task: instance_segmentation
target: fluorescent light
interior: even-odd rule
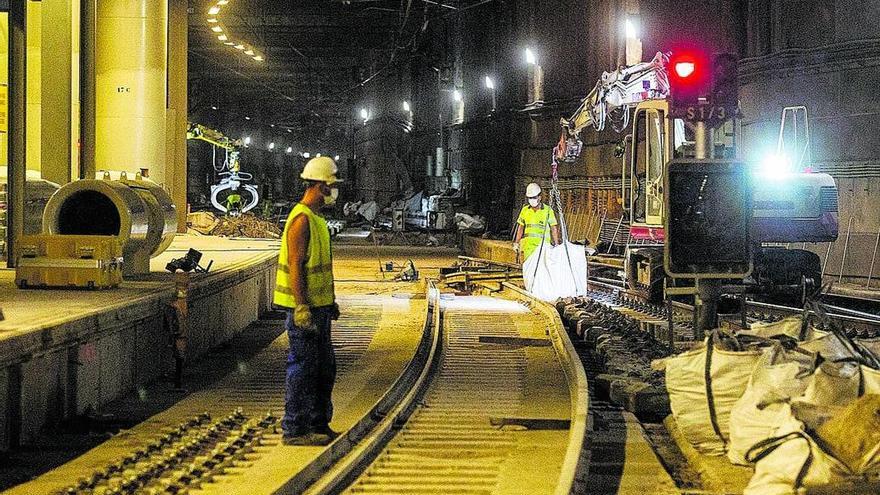
[[[224,34],[220,34],[222,35],[218,35],[218,40],[223,41],[227,41],[228,39],[228,37]]]
[[[223,31],[222,27],[220,26],[214,26],[210,29],[213,31],[218,33]]]
[[[533,65],[537,63],[537,58],[535,54],[530,48],[526,48],[525,51],[525,58],[527,63]]]
[[[241,44],[237,44],[239,45],[235,45],[235,48],[239,50],[244,50],[245,48],[245,46]]]
[[[486,88],[491,89],[495,89],[495,85],[494,81],[490,76],[486,75],[485,78],[485,84]]]
[[[251,49],[247,50],[244,53],[249,56],[254,56],[254,54],[253,50],[249,50]]]
[[[404,113],[405,112],[409,112],[411,111],[411,107],[409,102],[407,101],[403,101],[402,105]]]
[[[262,61],[265,59],[262,56],[258,55],[257,55],[252,58],[256,61]]]
[[[275,144],[274,142],[270,142],[268,146],[269,151],[270,150],[274,150],[275,146]]]
[[[625,20],[625,34],[627,38],[631,39],[635,39],[639,37],[638,29],[636,24],[633,20],[629,18]]]
[[[223,43],[225,44],[223,45],[233,46],[235,42],[227,41]]]
[[[212,15],[216,15],[220,12],[220,8],[217,6],[213,6],[215,7],[211,7],[208,11],[208,14],[214,16]]]
[[[292,147],[287,147],[286,149],[286,153],[292,153]]]
[[[457,102],[461,102],[463,97],[462,98],[462,94],[458,89],[454,89],[456,90],[453,90],[453,99]]]
[[[209,23],[216,23],[219,21],[215,18],[208,18],[207,21]]]
[[[217,5],[226,5],[228,2],[228,0],[219,0],[217,3]]]
[[[245,116],[245,120],[249,120],[247,121],[251,120],[251,117],[247,116]]]

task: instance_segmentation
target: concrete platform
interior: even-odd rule
[[[488,239],[470,236],[465,236],[463,240],[463,247],[465,255],[473,257],[509,263],[517,263],[516,253],[513,249],[511,241],[507,241]]]
[[[139,385],[149,382],[172,370],[171,337],[165,323],[166,308],[174,296],[173,275],[163,270],[167,262],[193,248],[204,253],[203,264],[214,259],[211,273],[192,275],[188,301],[189,313],[187,359],[192,360],[231,338],[270,309],[279,241],[179,235],[167,252],[151,261],[152,274],[136,280],[125,281],[119,289],[99,291],[41,290],[20,290],[14,286],[14,270],[0,270],[0,306],[6,319],[0,323],[0,425],[0,451],[30,443],[45,426],[100,407]]]
[[[394,284],[394,293],[382,295],[339,295],[339,301],[343,315],[333,328],[339,373],[334,391],[334,418],[331,426],[338,431],[346,431],[369,410],[396,379],[414,354],[422,334],[427,300],[410,298],[411,294],[422,290],[418,284]],[[286,333],[281,332],[282,320],[260,321],[260,325],[272,324],[280,335],[250,359],[241,359],[231,372],[178,401],[173,405],[54,470],[10,490],[10,494],[53,494],[93,472],[117,461],[134,450],[144,447],[168,430],[202,412],[207,412],[215,418],[223,417],[239,406],[249,415],[260,416],[270,411],[279,416],[283,412],[284,366],[288,344]],[[247,456],[247,460],[228,469],[227,473],[200,487],[197,493],[273,493],[292,475],[320,454],[323,449],[319,447],[293,447],[280,444],[280,431],[266,435],[263,445]],[[116,415],[137,414],[138,402],[135,398],[112,408]],[[148,391],[147,396],[159,392]]]

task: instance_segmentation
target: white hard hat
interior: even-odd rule
[[[526,188],[526,197],[532,198],[540,195],[542,190],[540,186],[536,183],[530,183]]]
[[[330,185],[343,181],[336,177],[337,171],[337,166],[333,159],[324,156],[311,159],[307,162],[301,175],[299,176],[303,179],[324,182]]]

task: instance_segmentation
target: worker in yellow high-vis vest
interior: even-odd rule
[[[545,240],[549,239],[553,245],[559,245],[559,232],[558,223],[552,208],[541,201],[542,191],[538,183],[529,183],[526,189],[526,195],[527,203],[520,212],[517,221],[517,228],[513,242],[513,248],[517,255],[517,262],[527,260]]]
[[[329,228],[326,221],[319,213],[323,207],[335,204],[338,193],[337,165],[328,157],[317,157],[307,162],[301,175],[305,186],[304,195],[288,215],[281,241],[273,303],[287,309],[286,329],[289,337],[289,353],[287,361],[285,411],[282,423],[282,442],[287,445],[327,445],[338,435],[329,426],[333,412],[331,396],[336,374],[335,356],[331,343],[331,321],[339,318],[339,308],[335,301]]]

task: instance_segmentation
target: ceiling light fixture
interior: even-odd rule
[[[254,60],[260,62],[258,61],[262,61],[265,59],[262,56],[258,55],[257,55],[253,57]]]
[[[219,6],[213,6],[215,7],[211,7],[208,11],[208,14],[214,16],[212,15],[217,15],[220,11],[220,10]]]
[[[218,26],[214,26],[210,29],[213,31],[218,33],[223,31],[222,27]]]
[[[207,21],[209,23],[216,23],[219,21],[215,18],[208,18]]]
[[[222,35],[218,35],[218,40],[223,41],[227,41],[228,39],[228,37],[224,34],[220,34]]]
[[[228,41],[224,42],[224,45],[231,46],[235,45],[234,44],[234,42]]]
[[[244,50],[245,48],[245,46],[241,44],[237,44],[239,45],[235,45],[235,48],[239,50]]]
[[[292,153],[292,147],[287,147],[286,152],[287,153],[289,154]]]
[[[249,56],[254,56],[254,51],[249,49],[250,50],[246,50],[244,53]]]

